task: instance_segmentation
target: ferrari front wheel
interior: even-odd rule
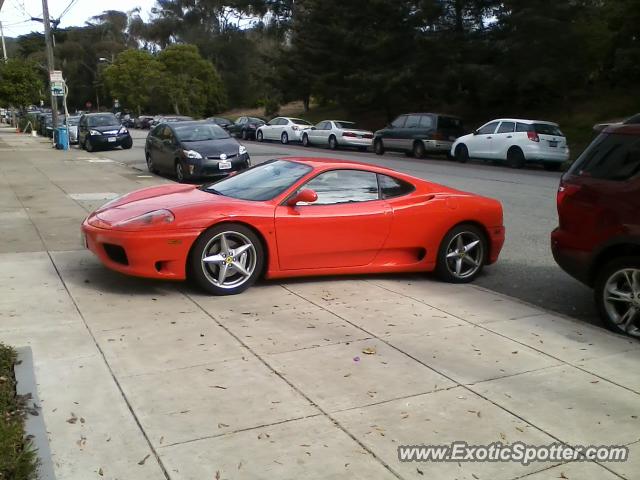
[[[236,224],[224,224],[209,229],[196,240],[189,258],[189,273],[199,286],[210,293],[217,295],[231,295],[241,293],[255,283],[263,268],[264,262],[264,250],[261,242],[257,235],[248,227]]]
[[[462,224],[449,231],[443,240],[438,253],[436,272],[442,280],[452,283],[467,283],[472,281],[479,275],[483,268],[487,257],[487,242],[485,234],[476,225]]]

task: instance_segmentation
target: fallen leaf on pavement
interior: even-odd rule
[[[422,471],[418,468],[416,468],[418,474],[423,475],[424,475],[424,472]]]
[[[215,478],[215,480],[220,480],[221,476],[220,471],[216,471]]]
[[[214,386],[210,386],[210,388],[214,388],[226,390],[228,388],[223,386],[217,385],[212,385]]]
[[[368,355],[372,355],[376,354],[376,349],[372,347],[367,347],[362,350],[362,353]]]
[[[561,472],[559,477],[558,478],[564,479],[568,479],[568,477],[563,473],[565,472]]]
[[[143,459],[138,462],[138,465],[144,465],[146,461],[150,456],[150,454],[147,454]]]
[[[229,427],[229,425],[222,423],[218,423],[218,428],[222,428]]]
[[[71,413],[71,417],[65,421],[68,423],[73,424],[75,424],[76,423],[78,419],[76,415],[72,412]]]
[[[101,468],[99,468],[98,473],[100,476],[104,476],[103,469]]]

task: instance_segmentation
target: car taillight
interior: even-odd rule
[[[540,142],[540,139],[538,133],[534,131],[528,131],[527,134],[528,139],[535,142]]]
[[[343,132],[342,135],[344,137],[357,137],[357,134],[356,134],[352,132]]]
[[[292,125],[292,130],[296,131],[299,130],[299,127],[295,125],[293,127]]]
[[[582,186],[575,184],[569,184],[561,180],[557,195],[557,207],[560,212],[561,207],[567,198],[571,196],[580,190]]]

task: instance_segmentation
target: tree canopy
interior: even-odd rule
[[[629,105],[640,105],[640,93],[634,88],[640,79],[640,3],[636,0],[190,0],[157,0],[149,20],[143,20],[138,9],[127,12],[109,11],[90,19],[85,26],[56,31],[56,63],[64,71],[70,87],[70,104],[82,107],[88,99],[110,106],[116,96],[129,108],[154,112],[165,110],[202,115],[225,108],[264,105],[276,110],[278,102],[315,99],[322,103],[335,103],[349,110],[378,111],[390,116],[402,110],[434,109],[500,111],[505,113],[552,103],[565,111],[577,101],[608,90],[629,88]],[[44,66],[44,43],[41,34],[20,36],[14,49],[22,57]]]

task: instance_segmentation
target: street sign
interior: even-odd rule
[[[64,96],[64,82],[62,81],[52,81],[51,84],[51,89],[52,95],[60,97]]]
[[[63,78],[62,71],[50,71],[50,81],[51,83],[58,82],[63,82]]]

